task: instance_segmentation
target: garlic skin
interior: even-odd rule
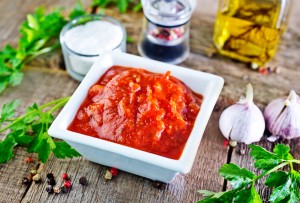
[[[247,84],[247,93],[246,98],[242,98],[235,104],[229,107],[223,111],[220,117],[219,123],[219,127],[222,133],[227,139],[248,144],[259,141],[263,135],[265,127],[265,121],[263,115],[261,111],[253,102],[253,90],[251,84]]]
[[[278,138],[289,139],[300,137],[300,97],[294,92],[296,91],[291,90],[288,98],[282,98],[276,99],[269,103],[265,109],[264,114],[265,119],[267,128],[273,135],[267,139],[270,141],[274,141],[278,139]]]

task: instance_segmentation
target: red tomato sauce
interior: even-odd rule
[[[141,150],[177,160],[179,159],[193,127],[197,115],[202,104],[203,96],[194,93],[181,81],[171,76],[169,71],[164,74],[153,73],[142,69],[136,69],[127,67],[113,66],[90,88],[87,96],[81,105],[74,119],[68,128],[68,130],[117,143]]]

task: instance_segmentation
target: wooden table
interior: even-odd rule
[[[215,15],[217,8],[217,1],[205,0],[199,0],[191,22],[191,53],[186,61],[181,64],[186,67],[220,75],[225,78],[225,85],[206,129],[191,172],[187,175],[179,174],[173,182],[169,184],[163,189],[154,188],[150,180],[120,171],[119,175],[111,181],[107,182],[103,178],[107,167],[90,162],[82,158],[59,160],[52,156],[44,166],[36,161],[31,164],[24,164],[24,158],[30,156],[37,160],[35,155],[29,154],[22,148],[16,148],[14,159],[6,164],[0,164],[0,202],[6,203],[21,202],[132,202],[194,202],[202,197],[195,191],[205,189],[216,191],[220,191],[226,188],[224,180],[219,176],[217,171],[224,163],[232,162],[253,170],[253,163],[250,159],[248,147],[245,155],[240,155],[240,145],[233,149],[223,146],[224,139],[218,128],[218,121],[221,111],[244,94],[246,84],[250,82],[253,84],[255,93],[255,102],[263,108],[268,102],[275,98],[287,95],[291,88],[300,93],[300,59],[299,55],[300,45],[300,3],[295,1],[288,30],[281,43],[275,58],[271,63],[280,67],[281,72],[277,74],[273,73],[266,76],[249,69],[245,65],[217,55],[212,57],[208,57],[213,50],[212,35]],[[8,88],[0,97],[0,106],[14,99],[21,99],[22,103],[17,114],[23,113],[25,107],[35,103],[41,104],[65,96],[71,95],[79,83],[72,79],[63,68],[62,56],[59,52],[42,56],[32,62],[24,69],[25,77],[21,85]],[[15,0],[0,0],[0,48],[8,43],[16,45],[19,37],[18,27],[28,13],[33,12],[36,7],[44,5],[48,11],[55,7],[64,6],[69,9],[75,4],[75,0],[60,1],[56,0],[39,0],[34,1],[26,0],[21,1]],[[135,42],[128,45],[128,53],[137,54],[137,41],[140,34],[143,14],[129,12],[121,16],[115,9],[108,9],[105,14],[112,15],[123,22],[126,27],[129,36],[134,38]],[[51,171],[57,178],[58,185],[62,184],[61,174],[66,171],[74,182],[71,192],[67,194],[48,195],[45,189],[47,185],[45,175]],[[44,181],[40,184],[33,183],[27,186],[21,184],[22,178],[28,175],[30,170],[38,166]],[[300,158],[300,138],[287,143],[291,148],[292,153],[295,157]],[[84,188],[77,183],[80,176],[87,176],[90,185]],[[258,184],[259,190],[265,201],[269,197],[270,190]],[[271,150],[275,143],[270,143],[263,139],[259,144]],[[91,1],[86,0],[82,2],[87,9]],[[5,135],[1,134],[1,140]]]

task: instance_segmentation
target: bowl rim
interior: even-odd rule
[[[53,122],[48,131],[49,135],[68,141],[93,147],[114,153],[164,168],[177,172],[188,173],[192,167],[196,155],[206,126],[215,104],[221,92],[225,80],[222,77],[196,70],[190,69],[153,60],[125,53],[106,52],[108,53],[100,55],[86,76],[77,88],[67,103]],[[80,105],[87,95],[87,90],[113,65],[129,66],[135,68],[142,68],[148,70],[152,67],[161,67],[162,70],[156,68],[154,71],[150,70],[152,72],[157,72],[158,69],[161,74],[166,70],[170,70],[172,75],[174,76],[172,73],[184,73],[185,75],[190,74],[194,77],[199,77],[201,82],[204,77],[210,83],[206,85],[208,94],[205,95],[192,89],[194,92],[202,94],[204,96],[200,111],[197,116],[194,126],[181,155],[181,157],[177,160],[172,159],[126,146],[120,144],[70,131],[67,128],[77,112]],[[128,61],[129,65],[116,63],[116,61]],[[99,70],[98,66],[107,67]],[[84,94],[84,98],[76,99]],[[177,76],[176,77],[181,80],[183,80]],[[70,121],[67,123],[68,117]],[[200,118],[202,122],[198,122]],[[97,80],[95,78],[99,76]],[[132,64],[137,64],[133,66]]]

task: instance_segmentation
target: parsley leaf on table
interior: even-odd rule
[[[52,152],[57,158],[74,157],[80,156],[80,154],[74,150],[71,146],[66,143],[62,141],[54,141],[50,135],[48,134],[48,130],[53,120],[53,116],[52,113],[65,105],[69,98],[63,98],[56,100],[52,101],[41,106],[34,104],[30,107],[28,107],[25,114],[19,117],[13,118],[15,110],[19,104],[19,101],[14,101],[7,104],[4,104],[1,111],[0,124],[6,124],[6,126],[0,129],[0,133],[10,129],[10,132],[4,140],[0,141],[0,163],[6,162],[13,158],[13,147],[17,145],[27,147],[27,152],[33,152],[38,154],[38,158],[44,163],[47,161],[52,150]],[[50,108],[51,110],[45,111],[46,108]]]
[[[232,163],[228,164],[226,164],[222,166],[219,170],[220,175],[224,177],[226,180],[230,181],[230,182],[234,189],[237,188],[243,187],[253,181],[256,176],[250,171],[244,168],[241,169],[241,168],[236,165]]]
[[[284,202],[294,203],[299,202],[300,198],[299,194],[300,184],[300,172],[293,170],[293,164],[300,164],[300,160],[294,159],[290,152],[290,148],[282,144],[278,144],[274,147],[273,152],[270,152],[260,146],[250,145],[251,150],[250,154],[255,162],[254,165],[257,169],[261,169],[263,173],[256,175],[246,169],[238,167],[237,165],[231,163],[223,165],[220,169],[219,172],[225,179],[229,181],[233,189],[228,191],[220,192],[212,192],[204,190],[197,191],[205,197],[203,200],[198,201],[198,203],[214,202],[218,203],[224,202],[233,203],[231,202],[254,203],[258,203],[263,202],[255,188],[255,184],[260,178],[266,177],[265,185],[273,189],[268,202],[275,203],[286,203]],[[285,166],[289,166],[290,171],[280,171]]]

